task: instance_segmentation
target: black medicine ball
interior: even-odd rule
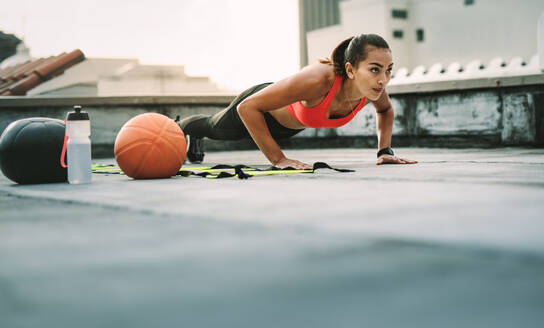
[[[47,118],[28,118],[13,122],[5,129],[0,138],[0,167],[4,175],[10,179],[20,184],[29,184],[63,182],[67,180],[67,169],[60,166],[60,160],[65,134],[65,125],[62,120]]]

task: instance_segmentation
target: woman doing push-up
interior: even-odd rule
[[[370,34],[363,34],[343,41],[333,51],[330,59],[321,60],[317,63],[304,67],[300,72],[274,83],[259,84],[243,92],[226,108],[213,116],[195,115],[185,118],[178,123],[189,140],[188,159],[193,163],[199,163],[203,160],[202,143],[204,137],[222,140],[236,140],[251,137],[262,152],[274,166],[279,168],[292,167],[298,169],[312,169],[311,165],[286,157],[275,140],[292,137],[306,128],[336,128],[347,124],[367,104],[372,102],[376,110],[377,117],[378,157],[377,164],[412,164],[417,162],[395,156],[391,148],[391,141],[394,117],[394,112],[385,88],[390,80],[393,63],[391,51],[386,41],[378,35]]]

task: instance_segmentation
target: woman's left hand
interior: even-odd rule
[[[388,154],[384,154],[377,159],[376,165],[387,164],[413,164],[417,163],[417,161],[411,160],[406,159],[395,156],[393,156]]]

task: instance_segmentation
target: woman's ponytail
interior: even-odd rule
[[[332,63],[334,67],[335,73],[336,75],[340,75],[343,79],[347,78],[347,74],[345,69],[346,57],[346,51],[351,41],[355,37],[350,37],[339,44],[333,51],[331,55]]]

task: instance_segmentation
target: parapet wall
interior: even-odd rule
[[[417,69],[408,75],[398,72],[387,89],[391,97],[396,115],[393,133],[393,146],[450,147],[543,146],[544,142],[544,75],[538,70],[518,70],[518,74],[508,74],[506,68],[503,74],[485,75],[480,64],[478,74],[467,74],[453,78],[455,74],[439,73],[435,66],[427,71],[423,68]],[[91,118],[93,153],[97,156],[111,156],[116,135],[123,124],[133,116],[147,112],[158,112],[174,118],[178,115],[182,118],[196,113],[213,114],[225,107],[234,99],[233,95],[220,96],[159,96],[111,97],[0,97],[0,133],[10,123],[18,119],[30,117],[47,117],[63,119],[73,105],[82,105],[89,113]],[[337,129],[308,129],[293,138],[279,143],[286,148],[338,147],[376,147],[376,120],[373,105],[368,105],[347,125]],[[250,141],[230,142],[210,141],[206,143],[208,150],[229,149],[249,149],[257,147]],[[468,68],[455,70],[460,74],[472,70]]]
[[[72,106],[81,105],[89,114],[91,122],[91,139],[93,156],[112,156],[114,141],[122,125],[134,116],[148,112],[155,112],[163,114],[174,119],[178,114],[181,118],[195,114],[213,114],[223,108],[234,99],[234,96],[149,96],[127,97],[12,97],[0,98],[0,131],[4,130],[12,121],[29,117],[50,117],[64,120],[67,112],[72,110]]]

